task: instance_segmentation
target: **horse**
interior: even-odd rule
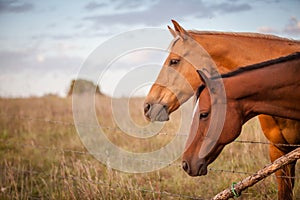
[[[184,55],[193,51],[187,44],[191,39],[200,44],[208,53],[216,64],[220,73],[230,72],[240,66],[244,66],[257,63],[287,55],[300,50],[300,41],[291,40],[275,36],[255,33],[238,33],[216,32],[187,31],[172,19],[174,30],[168,26],[168,28],[174,38],[170,45],[170,51],[156,80],[145,99],[144,106],[144,113],[147,119],[151,121],[165,121],[169,119],[169,115],[190,98],[191,98],[201,83],[201,81],[194,66],[189,63],[179,55]],[[286,138],[299,135],[300,123],[297,121],[264,115],[259,115],[259,120],[263,131],[268,140],[272,143],[269,148],[269,154],[272,162],[278,158],[290,152],[290,148],[283,148],[272,144],[279,143],[290,143]],[[294,179],[288,177],[292,176],[295,172],[295,164],[291,164],[276,172],[278,187],[278,199],[292,199],[292,191]],[[184,79],[177,80],[180,74]],[[200,53],[199,59],[203,56]],[[189,84],[187,87],[185,81]]]
[[[183,155],[182,168],[191,176],[199,176],[207,174],[207,166],[215,160],[226,145],[232,142],[240,135],[242,127],[248,120],[260,114],[264,114],[296,120],[300,120],[300,56],[300,51],[288,56],[240,68],[232,72],[218,76],[213,77],[205,71],[198,70],[199,75],[203,83],[198,89],[196,96],[197,102],[195,106],[190,132],[185,151]],[[224,119],[224,123],[220,130],[219,136],[212,132],[210,126],[215,126],[215,120],[218,116],[219,106],[222,106],[226,104]],[[295,144],[300,144],[300,133],[294,138],[288,138]],[[213,141],[211,148],[205,148],[205,143]],[[220,95],[223,88],[225,92],[225,96]],[[211,111],[215,109],[214,113]],[[273,81],[275,77],[276,81]]]

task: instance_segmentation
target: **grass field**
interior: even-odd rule
[[[92,157],[84,148],[73,124],[72,105],[72,98],[59,98],[54,95],[40,98],[14,99],[0,99],[0,199],[197,199],[209,199],[219,192],[247,176],[249,174],[235,172],[253,173],[270,162],[268,156],[268,144],[247,144],[235,142],[227,146],[214,163],[208,167],[212,168],[207,176],[194,178],[187,175],[180,167],[180,159],[169,166],[160,170],[148,173],[136,174],[124,173],[108,168]],[[100,125],[112,128],[107,131],[107,137],[113,142],[125,149],[134,146],[134,150],[141,151],[154,150],[169,142],[174,131],[178,125],[178,117],[180,112],[175,113],[170,122],[166,123],[161,132],[166,134],[162,134],[143,142],[138,139],[127,138],[117,127],[113,119],[110,107],[110,98],[98,97],[96,108]],[[277,190],[275,176],[272,175],[244,192],[239,199],[277,199]],[[244,127],[243,132],[237,140],[258,141],[266,142],[258,124],[257,119],[253,119]],[[130,114],[136,123],[142,125],[148,124],[143,117],[142,109],[143,99],[138,98],[129,100]],[[300,199],[300,165],[296,165],[297,175],[294,193],[296,199]],[[125,98],[119,101],[128,102]]]

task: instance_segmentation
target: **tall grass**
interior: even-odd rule
[[[168,167],[150,173],[130,174],[116,171],[107,167],[89,155],[82,144],[73,124],[71,98],[59,98],[51,95],[51,97],[20,99],[0,99],[0,199],[186,199],[197,198],[206,199],[210,198],[231,184],[245,178],[247,174],[239,173],[223,172],[216,170],[211,170],[207,176],[194,178],[188,176],[180,167],[180,159]],[[110,106],[111,99],[106,97],[98,97],[96,107],[99,122],[102,127],[107,127],[106,132],[108,138],[114,143],[125,149],[142,152],[157,149],[171,140],[174,132],[178,129],[180,111],[174,114],[170,122],[166,123],[160,134],[149,139],[140,139],[124,134],[118,127],[114,120]],[[215,169],[239,172],[255,172],[270,162],[268,155],[268,145],[260,144],[251,144],[233,143],[228,145],[214,163],[208,167]],[[276,199],[277,195],[276,181],[274,175],[260,182],[243,193],[241,199]],[[118,99],[128,105],[130,109],[130,115],[136,124],[144,126],[149,123],[143,117],[142,108],[143,98],[134,99]],[[245,125],[239,140],[260,141],[266,142],[256,118]],[[300,199],[300,183],[297,177],[294,192],[296,199]],[[296,167],[298,177],[300,176],[299,163]]]

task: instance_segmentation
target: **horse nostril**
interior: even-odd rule
[[[182,167],[184,171],[188,172],[189,168],[188,163],[185,161],[182,162]]]
[[[144,113],[147,113],[151,108],[151,104],[147,103],[145,103],[144,108]]]

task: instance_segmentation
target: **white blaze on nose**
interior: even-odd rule
[[[193,123],[193,120],[197,112],[199,100],[199,98],[198,98],[194,107],[194,109],[192,115],[192,119],[191,123]]]

